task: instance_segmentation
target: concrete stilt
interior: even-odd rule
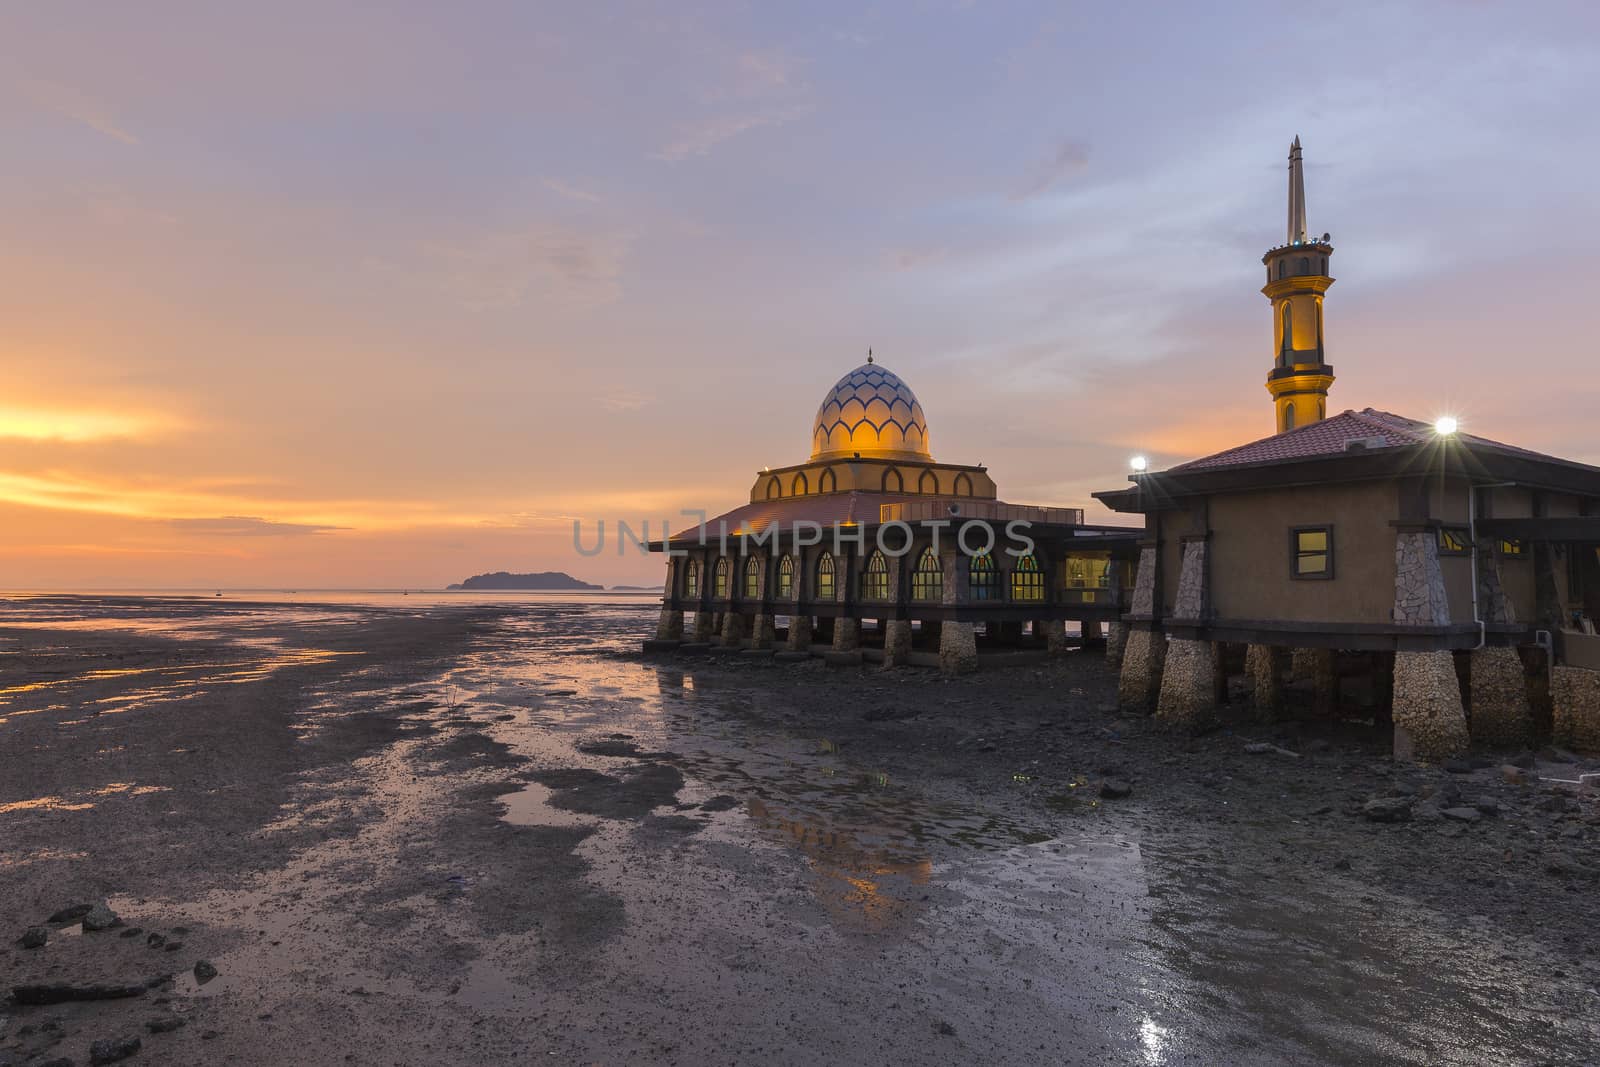
[[[715,620],[713,612],[701,610],[694,613],[694,619],[691,640],[697,643],[704,643],[709,641],[716,632],[714,626]]]
[[[1065,620],[1051,619],[1053,620],[1041,620],[1035,623],[1036,628],[1045,641],[1047,650],[1051,653],[1065,652],[1068,648]]]
[[[891,619],[886,622],[884,628],[884,667],[902,666],[908,663],[912,647],[912,620],[902,619]]]
[[[1469,748],[1469,738],[1452,654],[1447,651],[1399,652],[1395,656],[1393,710],[1396,757],[1439,761],[1464,754]]]
[[[1191,730],[1204,724],[1214,716],[1215,702],[1215,687],[1214,680],[1216,660],[1213,644],[1208,641],[1175,638],[1169,641],[1161,678],[1156,718],[1165,725]]]
[[[1288,659],[1286,649],[1265,645],[1249,645],[1246,655],[1246,671],[1253,684],[1252,702],[1258,721],[1271,723],[1277,719],[1283,704],[1282,675]]]
[[[1086,620],[1081,623],[1081,639],[1085,644],[1102,639],[1102,627],[1099,620]]]
[[[1313,696],[1313,714],[1320,717],[1332,716],[1337,706],[1337,661],[1335,651],[1331,649],[1313,648],[1297,648],[1292,651],[1293,675],[1296,681],[1308,679],[1312,682]]]
[[[721,635],[723,647],[735,647],[742,643],[749,631],[750,616],[734,611],[724,613]]]
[[[684,621],[684,612],[664,607],[660,614],[656,634],[658,640],[679,640],[683,637]]]
[[[791,651],[805,651],[810,649],[813,636],[813,621],[811,616],[805,615],[791,616],[787,642],[787,648]]]
[[[1508,647],[1484,647],[1470,652],[1470,737],[1475,743],[1508,748],[1524,748],[1531,743],[1533,736],[1531,710],[1521,658],[1516,649]]]
[[[975,641],[974,624],[970,622],[948,621],[943,624],[940,633],[939,656],[940,670],[947,675],[970,673],[978,668],[978,660]]]
[[[1109,623],[1107,630],[1106,651],[1106,662],[1114,668],[1121,668],[1128,635],[1128,627],[1126,623],[1117,621]]]
[[[1577,667],[1558,666],[1553,669],[1551,686],[1553,739],[1556,743],[1587,753],[1600,753],[1600,672]]]
[[[1155,706],[1159,692],[1167,642],[1163,634],[1140,628],[1132,630],[1127,637],[1119,682],[1119,707],[1128,711],[1148,712]]]
[[[775,638],[775,620],[772,614],[763,613],[754,615],[751,636],[753,648],[768,648],[773,645]]]
[[[860,646],[860,619],[839,617],[834,619],[832,649],[836,651],[845,652],[858,650]]]

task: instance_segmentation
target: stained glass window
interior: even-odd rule
[[[931,547],[924,550],[912,575],[912,599],[916,601],[931,602],[941,601],[943,597],[943,578],[940,560]]]
[[[1031,553],[1018,558],[1010,579],[1010,592],[1012,601],[1041,601],[1045,599],[1044,575],[1035,556]]]
[[[720,557],[717,562],[714,572],[714,596],[720,599],[726,599],[729,595],[730,563],[727,557]]]
[[[834,601],[836,597],[835,572],[835,562],[831,553],[824,552],[819,560],[817,567],[816,596],[819,601]]]
[[[745,597],[753,599],[760,597],[761,563],[759,557],[751,557],[747,562],[745,568]]]
[[[792,557],[785,554],[781,559],[778,567],[777,598],[786,600],[792,599],[794,582],[794,563]]]
[[[862,589],[863,600],[889,600],[889,580],[887,562],[881,551],[874,551],[868,562],[863,576]]]
[[[969,567],[969,595],[971,600],[976,601],[998,600],[1000,596],[999,575],[991,556],[986,553],[972,557]]]

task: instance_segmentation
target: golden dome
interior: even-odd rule
[[[870,361],[843,376],[824,399],[814,420],[812,461],[857,455],[864,457],[931,461],[926,418],[912,390],[895,374]]]

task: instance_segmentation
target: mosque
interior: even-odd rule
[[[718,650],[844,664],[929,665],[951,673],[1098,646],[1120,672],[1119,703],[1183,729],[1200,728],[1229,696],[1229,677],[1240,677],[1259,718],[1283,715],[1290,688],[1320,715],[1351,712],[1393,722],[1396,755],[1436,760],[1462,754],[1472,742],[1516,747],[1547,737],[1576,748],[1600,748],[1600,469],[1464,433],[1453,419],[1419,420],[1370,407],[1327,414],[1334,370],[1327,360],[1323,318],[1334,245],[1308,231],[1301,145],[1290,148],[1287,239],[1262,257],[1274,331],[1266,385],[1274,411],[1274,434],[1157,472],[1136,461],[1127,487],[1093,494],[1109,509],[1142,519],[1138,528],[1085,524],[1082,509],[1004,504],[986,468],[934,461],[927,416],[907,383],[871,358],[836,382],[817,410],[808,462],[758,473],[748,504],[650,546],[669,554],[666,592],[653,649]]]

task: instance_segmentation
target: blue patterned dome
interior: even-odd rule
[[[931,461],[926,418],[914,393],[898,376],[871,361],[851,371],[838,381],[820,406],[814,423],[812,461],[852,456],[858,453],[863,457]]]

